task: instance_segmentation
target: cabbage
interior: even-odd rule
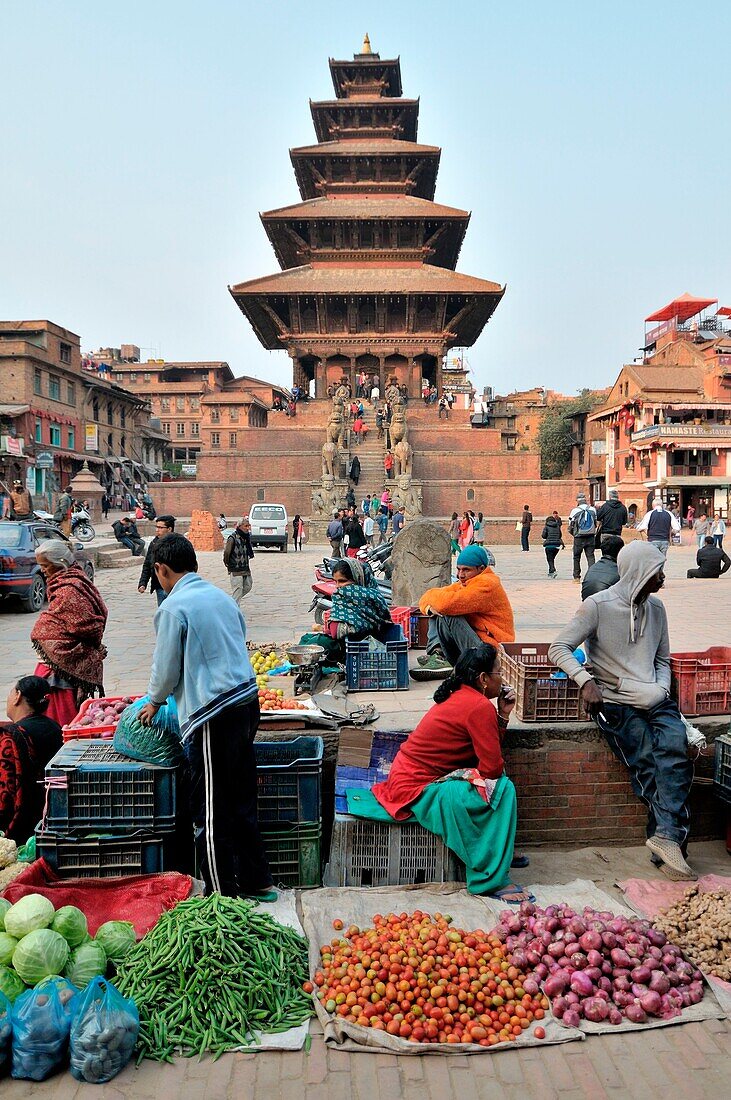
[[[11,906],[11,904],[8,900],[4,898],[0,898],[0,931],[4,930],[4,918],[6,913]]]
[[[22,980],[15,971],[4,965],[0,967],[0,992],[13,1004],[16,998],[25,991],[26,987]]]
[[[8,909],[5,915],[5,931],[19,939],[36,930],[47,928],[53,919],[55,910],[51,902],[40,894],[32,894],[22,898]]]
[[[57,910],[50,927],[63,936],[70,948],[77,947],[88,933],[87,922],[84,912],[72,905],[67,905]]]
[[[34,985],[44,977],[60,973],[66,964],[69,953],[68,945],[63,937],[50,929],[45,928],[32,931],[21,939],[13,955],[12,965],[23,981],[28,985]]]
[[[0,932],[0,965],[10,965],[15,948],[19,941],[14,937],[5,932]]]
[[[80,989],[84,989],[91,979],[105,973],[107,962],[105,951],[101,945],[93,941],[88,943],[84,943],[72,951],[64,972],[64,976]]]
[[[127,921],[108,921],[100,926],[95,937],[95,942],[101,944],[109,961],[118,966],[123,959],[136,942],[136,933],[133,925]]]

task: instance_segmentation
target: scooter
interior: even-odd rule
[[[95,536],[95,530],[91,522],[91,518],[87,510],[82,506],[78,506],[71,516],[71,535],[77,538],[83,543],[87,543],[93,540]]]

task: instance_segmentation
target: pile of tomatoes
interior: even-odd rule
[[[282,691],[263,690],[259,689],[258,694],[261,711],[292,710],[302,710],[307,709],[306,706],[294,698],[289,698],[285,697]]]
[[[514,1041],[536,1021],[543,1020],[549,1001],[539,990],[531,996],[521,985],[527,975],[510,964],[509,952],[498,938],[480,929],[469,933],[451,927],[451,918],[436,912],[433,917],[418,910],[410,914],[374,915],[373,926],[362,930],[353,925],[321,949],[322,967],[304,987],[310,993],[314,987],[325,1010],[351,1023],[385,1031],[413,1042],[440,1043],[472,1043],[488,1046]],[[540,1025],[531,1032],[535,1038],[545,1038],[545,1030]],[[333,929],[343,931],[343,922],[335,919]]]

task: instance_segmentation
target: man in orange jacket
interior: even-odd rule
[[[488,564],[488,554],[482,546],[473,543],[462,550],[457,559],[457,582],[444,587],[433,588],[424,593],[419,604],[421,612],[430,615],[426,656],[419,659],[419,663],[425,671],[448,673],[462,652],[484,642],[495,644],[515,641],[513,612],[506,593],[499,579]]]

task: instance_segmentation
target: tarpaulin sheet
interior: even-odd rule
[[[634,911],[645,918],[652,919],[661,910],[673,906],[683,895],[689,885],[697,885],[702,892],[725,889],[731,893],[731,878],[710,874],[699,877],[697,884],[680,881],[629,879],[616,884],[622,889]],[[725,1013],[731,1014],[731,983],[724,981],[709,974],[702,967],[699,967],[708,981]]]
[[[455,883],[420,887],[344,888],[309,891],[302,895],[305,931],[309,940],[311,973],[320,968],[319,947],[332,939],[332,920],[338,916],[345,924],[354,923],[362,927],[368,927],[374,913],[409,912],[417,908],[429,913],[447,911],[453,918],[453,925],[466,931],[480,928],[489,930],[497,924],[499,915],[508,907],[500,901],[471,895]],[[586,1035],[622,1033],[713,1018],[724,1018],[725,1012],[707,986],[703,1002],[683,1010],[682,1015],[670,1020],[649,1019],[644,1025],[626,1021],[618,1026],[581,1020],[580,1029],[566,1028],[549,1014],[541,1022],[547,1032],[545,1040],[534,1040],[530,1027],[516,1042],[485,1048],[471,1044],[416,1044],[400,1038],[345,1022],[339,1017],[332,1017],[316,1000],[316,1010],[324,1029],[326,1041],[346,1050],[370,1049],[402,1054],[445,1053],[490,1053],[519,1046],[536,1045],[580,1039]],[[538,905],[567,904],[579,912],[587,905],[597,910],[632,916],[633,911],[590,881],[578,879],[566,884],[529,886]]]
[[[239,1048],[245,1053],[250,1053],[258,1049],[270,1051],[275,1050],[299,1050],[304,1046],[309,1031],[310,1021],[306,1022],[280,1034],[258,1034],[257,1038],[259,1042],[259,1047],[245,1047]],[[276,901],[269,903],[260,903],[259,908],[281,924],[295,929],[299,934],[304,934],[297,912],[296,905],[295,892],[291,890],[280,890]]]
[[[86,914],[89,932],[93,936],[100,925],[109,920],[126,920],[132,923],[139,938],[154,926],[162,913],[191,895],[194,880],[189,876],[175,872],[104,879],[86,878],[81,879],[59,878],[45,859],[38,859],[8,885],[2,896],[12,903],[27,895],[37,893],[49,899],[56,909],[66,905],[75,905]]]

